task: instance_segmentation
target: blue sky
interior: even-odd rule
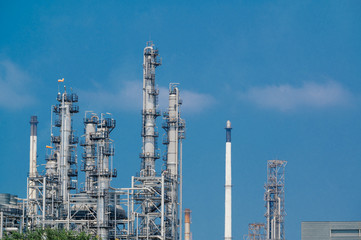
[[[192,210],[192,230],[194,239],[219,239],[223,238],[225,122],[230,118],[233,126],[233,239],[240,239],[247,233],[248,223],[264,221],[263,186],[266,180],[266,161],[270,159],[287,160],[286,173],[286,238],[301,239],[301,221],[361,221],[360,197],[361,169],[361,1],[206,1],[30,1],[4,1],[0,2],[0,146],[0,192],[8,192],[25,197],[29,152],[30,115],[38,115],[39,163],[44,164],[45,146],[49,142],[50,106],[55,103],[58,89],[57,79],[64,77],[66,85],[79,95],[80,113],[74,117],[74,124],[80,137],[84,111],[111,112],[117,121],[117,128],[112,132],[116,148],[115,165],[118,170],[118,177],[112,184],[117,187],[130,186],[130,177],[139,171],[141,142],[140,132],[141,126],[140,105],[142,74],[142,52],[147,40],[153,40],[159,50],[164,64],[157,69],[157,80],[160,90],[161,109],[166,106],[167,90],[169,82],[179,82],[184,105],[182,114],[187,122],[187,138],[184,142],[184,207]]]

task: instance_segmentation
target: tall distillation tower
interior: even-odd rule
[[[265,215],[266,219],[266,240],[284,240],[285,238],[284,219],[286,214],[285,213],[285,167],[287,163],[286,161],[278,160],[269,160],[267,166],[267,182],[265,185],[265,191],[266,211]]]
[[[142,160],[140,175],[132,178],[132,200],[135,206],[132,207],[133,225],[129,228],[134,229],[133,234],[136,239],[148,239],[153,238],[175,240],[180,238],[181,221],[179,221],[181,204],[181,164],[181,143],[184,136],[184,129],[185,123],[180,117],[180,113],[179,106],[181,102],[179,98],[179,90],[175,85],[171,85],[169,95],[169,107],[168,112],[163,115],[166,121],[163,127],[168,133],[164,142],[167,146],[167,153],[165,157],[166,165],[166,169],[157,173],[155,166],[155,160],[160,157],[157,146],[157,139],[158,135],[156,123],[156,118],[161,115],[157,108],[157,99],[159,92],[155,84],[155,70],[161,63],[158,57],[158,51],[150,41],[144,49],[143,74],[143,104],[142,117],[143,121],[142,132],[143,147],[140,156]]]
[[[56,148],[55,152],[57,152],[58,156],[57,169],[57,173],[59,180],[59,187],[58,191],[61,202],[62,200],[62,205],[61,209],[66,210],[68,201],[69,191],[77,188],[77,179],[73,179],[77,177],[77,168],[76,149],[78,141],[78,137],[75,136],[72,125],[72,115],[79,112],[79,107],[74,104],[78,102],[78,96],[74,93],[67,93],[65,88],[63,93],[58,92],[57,101],[60,103],[53,107],[54,112],[59,117],[55,121],[55,126],[60,128],[59,132],[60,136],[52,136],[52,141]],[[68,213],[65,211],[59,214],[64,215]]]
[[[182,168],[181,170],[182,162],[182,155],[180,154],[182,150],[182,140],[185,136],[185,121],[180,116],[180,106],[182,103],[179,94],[179,90],[176,86],[176,84],[170,84],[169,93],[169,104],[168,111],[164,113],[164,117],[165,121],[162,127],[166,130],[166,135],[163,142],[167,147],[166,151],[166,155],[163,156],[166,163],[166,169],[163,173],[167,176],[169,183],[167,187],[167,196],[169,200],[166,205],[165,214],[167,224],[166,227],[166,236],[168,236],[172,239],[177,239],[182,238],[178,229],[182,229],[182,221],[181,217],[182,209]]]

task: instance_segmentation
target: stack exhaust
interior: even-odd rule
[[[190,218],[191,210],[189,209],[185,209],[185,226],[184,230],[185,228],[184,235],[184,240],[191,240],[190,225],[190,221],[191,223]]]
[[[232,191],[231,170],[231,123],[228,119],[226,126],[226,145],[225,166],[225,226],[224,239],[227,240],[231,240],[232,238],[232,195],[231,197]]]
[[[30,138],[30,159],[29,176],[31,177],[35,177],[37,172],[37,129],[38,120],[37,122],[37,116],[31,116],[30,125],[31,125]]]
[[[37,116],[31,116],[30,123],[31,128],[30,129],[30,152],[29,175],[30,179],[34,179],[37,175],[37,126],[38,122],[37,120]],[[29,206],[29,214],[30,216],[34,216],[37,210],[36,211],[36,206],[35,202],[37,195],[35,188],[34,190],[35,184],[34,180],[29,180],[29,186],[31,187],[31,191],[28,192],[28,198],[30,203]]]

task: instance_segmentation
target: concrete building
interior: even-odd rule
[[[361,240],[361,222],[301,222],[301,239],[304,240]]]

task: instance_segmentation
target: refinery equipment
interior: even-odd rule
[[[263,223],[250,223],[248,227],[248,234],[244,236],[244,240],[265,240],[265,224]]]
[[[159,151],[156,140],[159,134],[157,132],[156,119],[161,114],[157,109],[157,97],[159,92],[155,83],[155,68],[161,64],[158,58],[158,51],[151,42],[147,46],[144,50],[143,75],[143,103],[142,118],[143,120],[142,133],[143,144],[140,156],[142,162],[139,176],[132,177],[131,196],[131,204],[128,210],[131,214],[131,218],[128,224],[128,229],[124,238],[147,239],[153,238],[162,239],[180,239],[181,235],[181,221],[179,216],[182,211],[181,206],[181,184],[182,140],[184,137],[185,121],[180,118],[180,109],[181,101],[179,97],[179,91],[175,84],[170,84],[169,97],[169,106],[168,111],[164,113],[165,122],[162,127],[166,130],[166,136],[163,142],[168,147],[164,156],[165,164],[165,169],[157,172],[155,168],[155,161],[160,158]]]
[[[17,216],[18,222],[18,230],[31,229],[42,227],[60,228],[86,232],[94,235],[104,240],[111,239],[149,239],[182,240],[182,141],[185,136],[185,121],[181,118],[180,109],[182,102],[177,84],[170,84],[169,91],[169,106],[167,111],[163,113],[164,121],[162,126],[165,131],[163,142],[166,146],[166,150],[163,156],[164,163],[162,169],[156,169],[156,160],[161,157],[157,144],[158,135],[156,118],[162,115],[158,109],[158,91],[155,80],[155,68],[162,64],[158,57],[158,51],[150,41],[144,49],[143,68],[143,83],[142,136],[141,166],[139,174],[132,177],[130,187],[111,187],[111,180],[117,176],[117,170],[112,168],[114,152],[113,141],[110,136],[117,123],[109,113],[99,115],[90,111],[85,111],[84,124],[84,132],[79,143],[83,148],[82,159],[80,170],[85,173],[83,182],[78,179],[78,156],[77,151],[78,139],[73,128],[73,115],[79,112],[78,101],[78,96],[74,93],[68,91],[64,85],[64,92],[58,92],[57,98],[58,104],[51,108],[56,117],[51,127],[51,143],[47,147],[46,163],[44,172],[37,168],[37,116],[31,116],[30,159],[30,164],[27,188],[27,199],[23,204],[22,215]],[[21,208],[18,204],[15,209],[20,213]]]
[[[15,195],[10,194],[6,193],[1,193],[0,196],[0,239],[2,238],[4,230],[6,232],[12,232],[19,231],[24,228],[25,218],[25,202],[20,199]]]
[[[278,160],[269,160],[267,163],[267,182],[265,185],[265,191],[266,211],[265,215],[266,219],[266,240],[284,240],[285,238],[284,220],[285,216],[285,167],[287,163],[286,161]]]
[[[264,196],[265,202],[266,212],[264,216],[266,217],[266,223],[253,223],[249,224],[248,234],[244,235],[244,240],[285,240],[285,230],[284,226],[285,210],[285,167],[288,161],[278,160],[268,160],[267,163],[267,181],[265,185],[265,192]]]
[[[225,166],[225,226],[224,239],[227,240],[231,240],[232,238],[232,191],[231,170],[231,122],[228,120],[226,124],[226,145]]]

